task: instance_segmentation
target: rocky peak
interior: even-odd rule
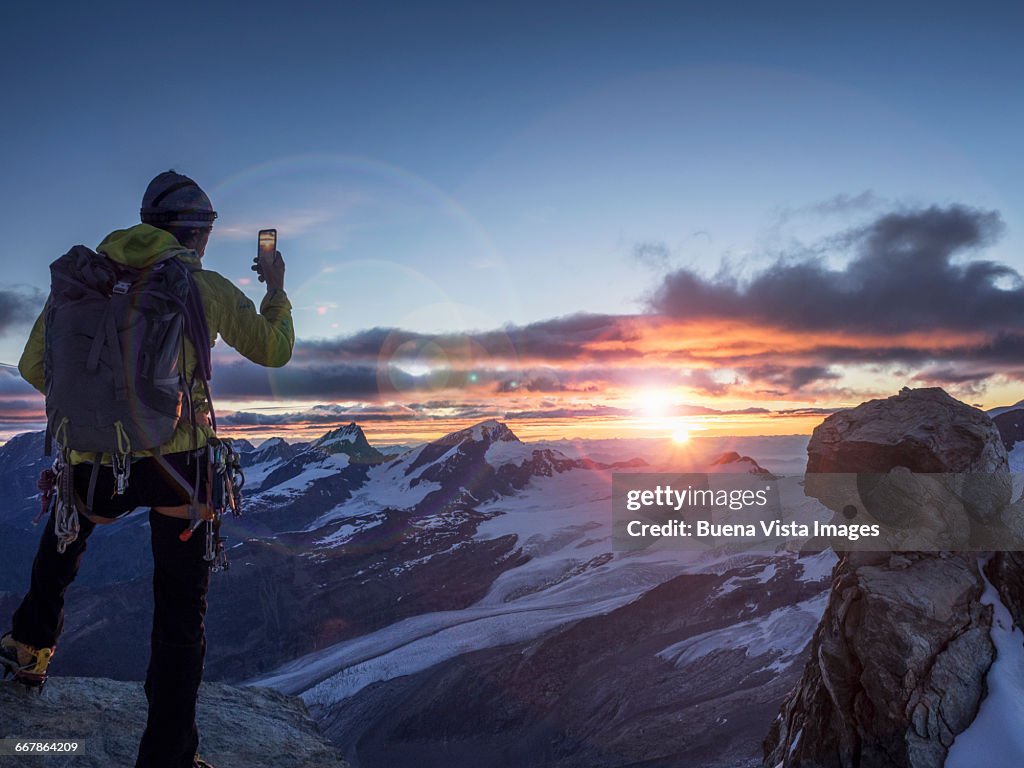
[[[831,597],[810,645],[810,659],[796,688],[790,693],[765,742],[765,768],[881,766],[888,768],[932,768],[942,765],[955,738],[972,724],[987,689],[987,676],[996,654],[991,636],[993,605],[984,596],[986,581],[976,552],[842,552],[832,575]],[[816,494],[814,473],[860,473],[864,476],[908,477],[910,472],[959,473],[991,473],[991,478],[1007,478],[1006,453],[996,428],[985,414],[953,399],[940,389],[905,390],[893,397],[871,401],[828,417],[814,432],[808,447],[807,493],[830,503],[824,484]],[[1021,567],[997,555],[987,573],[1006,601],[1013,591],[1005,585],[1020,583]],[[908,501],[899,494],[880,497],[880,507]],[[949,509],[958,508],[962,517],[966,506],[947,491]],[[1008,485],[996,482],[997,496]]]
[[[240,454],[243,453],[251,453],[256,449],[249,440],[244,438],[233,438],[232,442],[232,446],[235,451]]]
[[[265,461],[286,459],[291,457],[297,450],[281,437],[271,437],[263,442],[252,452],[247,457],[250,463],[260,463]]]
[[[742,455],[735,451],[729,451],[721,454],[709,464],[709,471],[713,473],[725,473],[748,474],[771,476],[770,472],[759,465],[757,461],[748,456]]]
[[[0,476],[4,477],[4,482],[0,487],[0,521],[5,522],[10,521],[19,527],[32,519],[38,511],[37,493],[37,480],[41,471],[50,467],[54,457],[44,456],[44,431],[19,434],[0,447]]]
[[[408,476],[421,467],[436,462],[454,449],[461,455],[461,461],[482,462],[489,447],[494,443],[503,442],[520,441],[504,423],[491,419],[476,424],[468,428],[453,432],[427,444],[422,448],[416,458],[405,471]],[[450,470],[441,468],[442,474],[448,474]]]
[[[0,464],[6,472],[11,472],[18,468],[32,465],[38,462],[43,458],[45,431],[24,433],[14,436],[0,447]]]
[[[329,443],[355,442],[361,440],[365,440],[364,434],[359,426],[354,421],[329,431],[316,441],[313,444],[319,446]]]
[[[384,460],[384,455],[369,444],[361,428],[354,421],[326,433],[312,444],[311,448],[320,450],[328,454],[346,453],[355,463],[378,463]]]
[[[520,442],[518,438],[506,424],[494,419],[490,419],[478,423],[468,428],[451,433],[437,440],[436,444],[449,446],[462,444],[466,442],[485,443],[489,445],[496,442]]]

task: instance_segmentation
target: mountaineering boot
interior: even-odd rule
[[[198,756],[194,758],[193,768],[213,768],[215,767],[204,760],[200,759]]]
[[[0,640],[0,663],[4,668],[4,676],[12,675],[16,681],[30,687],[42,687],[47,677],[47,670],[55,648],[35,648],[17,641],[8,632]]]

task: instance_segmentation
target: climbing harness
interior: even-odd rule
[[[207,510],[205,514],[201,511],[195,492],[189,508],[190,526],[178,536],[183,543],[189,541],[201,524],[205,524],[204,560],[211,563],[211,571],[216,572],[229,569],[230,565],[226,550],[226,537],[220,535],[221,524],[224,513],[228,511],[236,518],[241,516],[241,492],[245,480],[241,468],[239,454],[233,449],[232,440],[225,438],[210,437],[207,445],[197,456],[197,482],[201,464],[205,463],[208,493]],[[200,457],[205,458],[205,462],[200,461]]]

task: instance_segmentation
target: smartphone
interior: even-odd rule
[[[254,260],[252,270],[258,273],[260,283],[265,281],[262,268],[264,259],[272,261],[277,248],[277,229],[265,229],[258,232],[258,253]]]
[[[265,229],[258,232],[258,251],[260,255],[265,254],[272,258],[277,249],[277,229]]]

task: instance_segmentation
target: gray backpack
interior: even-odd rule
[[[209,334],[197,287],[190,268],[174,257],[174,250],[152,265],[139,269],[128,267],[79,244],[51,264],[51,288],[45,319],[45,373],[48,434],[64,452],[75,450],[112,454],[119,493],[126,487],[131,452],[156,448],[170,439],[184,413],[195,423],[191,399],[192,381],[186,381],[183,350],[186,336],[194,344],[198,362],[195,374],[205,385],[210,376]]]

